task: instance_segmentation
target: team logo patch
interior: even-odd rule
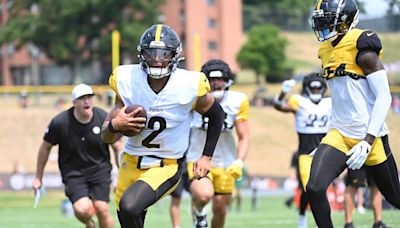
[[[100,132],[100,127],[96,126],[95,127],[94,126],[92,130],[94,134],[99,134]]]

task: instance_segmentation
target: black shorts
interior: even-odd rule
[[[83,197],[88,197],[93,200],[98,200],[108,202],[110,201],[109,193],[110,194],[111,175],[108,169],[102,169],[97,171],[97,173],[90,175],[85,174],[79,175],[70,176],[65,182],[65,194],[73,204],[78,200]]]
[[[186,171],[182,173],[182,176],[179,184],[175,190],[170,194],[172,197],[181,198],[184,189],[185,190],[188,192],[190,192],[190,184],[188,176],[188,171],[187,173]],[[185,169],[188,167],[184,166],[182,167]],[[186,163],[185,164],[186,166]]]
[[[367,169],[368,168],[363,167],[362,168],[358,170],[354,170],[348,169],[348,172],[345,183],[346,183],[346,186],[359,187],[368,187],[366,186],[372,187],[376,186],[375,182],[372,176]]]

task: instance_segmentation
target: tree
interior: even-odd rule
[[[281,1],[271,0],[258,1],[252,0],[244,0],[243,2],[244,28],[246,31],[254,25],[259,25],[265,23],[271,23],[283,29],[296,30],[310,30],[310,18],[312,10],[314,4],[314,0],[299,1],[287,0],[279,0]]]
[[[387,17],[389,24],[389,28],[393,31],[400,31],[400,0],[386,0],[389,4],[386,17]]]
[[[110,46],[111,38],[111,31],[117,29],[120,31],[122,39],[121,45],[126,53],[136,53],[136,47],[139,41],[140,36],[147,27],[157,21],[159,14],[159,6],[165,1],[161,0],[149,0],[145,1],[137,0],[72,0],[64,1],[42,0],[14,0],[7,25],[0,30],[0,43],[13,42],[18,48],[30,42],[35,45],[51,59],[60,64],[64,64],[74,66],[75,76],[80,75],[80,67],[83,62],[95,60],[102,61],[109,61],[111,48]]]
[[[287,40],[279,36],[279,30],[276,26],[269,24],[253,26],[248,34],[248,39],[242,47],[237,56],[237,61],[243,69],[251,69],[256,73],[258,85],[260,82],[260,76],[266,76],[265,79],[270,82],[275,81],[281,81],[281,79],[285,77],[285,71],[289,70],[285,66],[286,59],[285,52],[285,48],[287,44]]]

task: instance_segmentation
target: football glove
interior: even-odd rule
[[[287,80],[283,81],[282,85],[281,86],[281,90],[283,93],[287,93],[291,91],[294,86],[296,82],[294,79],[289,79],[291,80]]]
[[[354,146],[352,148],[346,155],[351,157],[346,161],[346,163],[350,169],[355,170],[360,169],[363,165],[369,154],[372,146],[367,142],[364,140],[363,140],[359,142]]]
[[[243,161],[238,159],[231,165],[226,169],[226,172],[230,175],[236,179],[240,178],[242,175]]]

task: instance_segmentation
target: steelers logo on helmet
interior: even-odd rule
[[[324,78],[317,73],[312,73],[304,77],[303,82],[303,94],[304,94],[309,97],[311,101],[315,103],[319,103],[324,96],[326,91],[327,86]]]
[[[225,93],[233,83],[233,75],[230,68],[228,64],[221,60],[217,59],[212,59],[208,61],[202,66],[201,71],[202,72],[206,75],[210,83],[211,89],[211,93],[217,100],[221,100],[223,97]]]
[[[343,35],[356,26],[358,22],[358,12],[359,12],[357,4],[354,0],[318,0],[315,6],[312,16],[312,28],[319,41],[322,42],[328,40],[332,41],[336,39],[339,35]]]
[[[170,75],[177,67],[179,60],[179,55],[182,49],[181,41],[176,33],[173,29],[166,25],[161,24],[157,24],[152,26],[144,32],[140,40],[140,43],[137,48],[139,52],[138,56],[142,69],[151,77],[155,79],[159,79]]]

